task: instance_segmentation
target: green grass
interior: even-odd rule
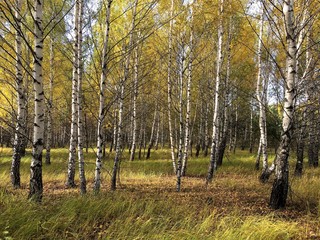
[[[151,160],[122,161],[120,184],[116,192],[109,191],[109,172],[112,165],[112,154],[104,160],[102,191],[97,196],[92,193],[95,157],[93,151],[85,155],[88,184],[88,195],[80,196],[77,189],[65,189],[64,185],[66,178],[66,162],[68,158],[68,151],[64,149],[52,150],[52,165],[43,167],[44,197],[41,205],[27,201],[30,153],[23,159],[21,167],[22,181],[22,189],[14,190],[10,187],[9,175],[11,156],[11,149],[0,149],[0,239],[305,239],[320,236],[319,212],[320,188],[320,170],[307,168],[302,179],[291,178],[291,187],[287,210],[273,211],[267,206],[272,183],[272,179],[266,184],[260,184],[258,180],[259,173],[254,170],[254,156],[244,151],[238,151],[236,155],[228,154],[215,176],[213,183],[206,188],[204,180],[208,165],[208,158],[190,159],[188,167],[188,176],[182,179],[182,193],[175,193],[175,180],[168,150],[153,151]],[[129,155],[125,152],[124,159]]]

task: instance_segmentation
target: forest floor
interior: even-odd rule
[[[205,179],[209,159],[203,157],[191,158],[188,164],[187,176],[182,179],[182,190],[179,194],[175,190],[175,179],[168,149],[153,151],[150,160],[136,160],[132,162],[125,161],[128,156],[125,152],[121,166],[119,183],[116,192],[109,191],[112,154],[107,155],[104,161],[103,177],[101,193],[93,194],[92,190],[95,158],[93,152],[85,153],[88,194],[80,196],[78,189],[67,189],[65,186],[68,149],[52,149],[52,165],[43,165],[44,196],[41,205],[27,201],[30,157],[30,151],[22,161],[21,170],[22,189],[15,190],[11,187],[9,178],[11,155],[11,149],[0,149],[0,239],[320,239],[320,218],[319,204],[320,198],[320,170],[306,167],[302,178],[290,177],[290,190],[286,209],[274,211],[267,207],[272,185],[272,177],[265,185],[258,181],[259,171],[254,170],[254,155],[247,152],[238,150],[236,154],[227,153],[222,166],[218,170],[212,183],[206,186]],[[290,160],[290,165],[294,167],[294,156]]]

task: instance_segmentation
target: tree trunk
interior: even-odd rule
[[[109,32],[110,28],[110,20],[111,8],[112,0],[108,0],[106,14],[106,19],[105,34],[103,51],[102,60],[102,72],[100,80],[99,109],[98,123],[97,130],[97,151],[95,171],[94,186],[94,192],[100,192],[101,178],[102,159],[103,141],[103,126],[105,115],[105,92],[107,77],[108,67],[107,69],[108,51]]]
[[[290,0],[283,3],[283,11],[286,29],[287,49],[287,71],[285,89],[285,95],[284,110],[282,122],[282,132],[280,145],[277,152],[277,157],[275,162],[276,166],[275,173],[276,178],[274,181],[270,199],[270,205],[273,209],[277,209],[285,207],[287,198],[289,182],[289,165],[288,161],[289,153],[289,147],[291,142],[293,130],[293,121],[295,106],[295,95],[296,93],[295,88],[296,66],[296,51],[297,53],[296,42],[295,25],[293,5],[294,7],[294,0]]]
[[[78,116],[77,99],[77,95],[78,86],[77,88],[78,78],[78,29],[78,25],[79,6],[76,1],[75,7],[74,18],[74,30],[75,38],[74,36],[73,63],[73,68],[72,91],[72,110],[71,125],[70,142],[69,149],[68,172],[66,186],[70,188],[75,188],[75,160],[76,156],[77,134],[77,124]]]
[[[82,36],[83,14],[83,0],[77,0],[77,4],[79,4],[78,29],[78,65],[77,63],[78,69],[78,92],[77,90],[78,96],[77,95],[78,105],[78,132],[77,130],[78,136],[78,153],[79,169],[80,189],[80,193],[85,195],[86,191],[86,181],[84,165],[83,144],[83,126],[82,122],[83,118],[82,109],[82,80],[83,66],[82,45]]]
[[[179,88],[178,86],[179,92],[179,141],[178,150],[177,169],[177,173],[176,171],[177,179],[176,190],[179,192],[181,188],[182,166],[183,156],[183,148],[184,132],[183,111],[183,92],[184,84],[183,86],[184,76],[185,56],[185,46],[184,42],[183,37],[185,34],[184,32],[182,35],[182,42],[181,46],[179,46],[178,54],[179,82]]]
[[[25,107],[26,98],[25,97],[23,79],[22,68],[23,70],[22,63],[22,46],[20,33],[21,29],[21,17],[20,13],[22,4],[21,0],[16,0],[16,10],[15,14],[17,25],[17,29],[15,41],[16,57],[16,76],[17,98],[17,113],[16,126],[14,140],[13,155],[12,160],[11,171],[10,173],[12,186],[15,188],[20,188],[20,165],[22,154],[23,143],[26,132],[26,128],[25,115],[26,114]]]
[[[236,103],[235,112],[235,119],[234,134],[232,149],[233,154],[235,154],[237,144],[237,140],[238,126],[238,103]]]
[[[246,145],[247,141],[247,123],[245,123],[244,134],[244,136],[242,140],[241,149],[242,151],[245,150]]]
[[[165,144],[165,139],[164,124],[165,120],[164,111],[162,112],[161,123],[161,144],[160,142],[161,146],[161,149],[163,149]]]
[[[253,151],[253,110],[252,103],[250,103],[250,127],[249,142],[249,153],[252,153]]]
[[[135,28],[135,24],[136,14],[137,10],[138,0],[135,0],[133,11],[133,17],[131,25],[131,27],[129,35],[129,41],[125,58],[124,75],[123,79],[121,79],[120,84],[120,88],[119,109],[118,132],[117,135],[117,144],[113,167],[112,171],[111,180],[111,190],[116,190],[116,184],[117,176],[119,169],[120,158],[122,145],[122,140],[123,118],[123,106],[124,96],[125,84],[128,78],[129,74],[130,56],[130,52],[132,48],[133,42],[133,32]]]
[[[111,179],[111,190],[116,190],[116,183],[119,166],[120,158],[122,147],[122,137],[123,117],[123,110],[124,90],[124,80],[121,80],[120,92],[119,105],[118,122],[117,137],[116,150],[112,172]],[[128,55],[127,58],[129,57]]]
[[[20,152],[21,157],[24,157],[26,154],[26,149],[28,144],[29,138],[30,140],[29,134],[30,130],[28,128],[29,118],[29,114],[28,107],[29,101],[26,99],[29,99],[29,92],[31,92],[29,89],[30,85],[31,87],[30,80],[30,74],[25,74],[23,91],[24,97],[24,104],[23,109],[24,109],[23,128],[24,126],[23,132]],[[30,56],[27,56],[27,61],[32,61]],[[28,49],[28,54],[26,55],[29,55],[30,49]]]
[[[233,148],[233,137],[234,127],[234,123],[233,114],[232,114],[234,111],[233,104],[231,104],[230,122],[229,137],[229,146],[228,150],[230,153]],[[231,97],[232,99],[232,96]]]
[[[198,137],[196,147],[196,152],[195,156],[198,158],[200,153],[202,142],[203,144],[203,104],[204,106],[202,99],[201,99],[200,116],[200,120],[198,128]]]
[[[217,166],[221,166],[223,161],[224,153],[226,148],[227,140],[228,125],[228,121],[229,113],[228,115],[229,95],[229,82],[230,78],[231,58],[231,51],[232,31],[232,17],[230,17],[229,27],[227,43],[227,52],[228,56],[227,59],[227,63],[226,76],[224,86],[224,100],[222,112],[224,112],[223,119],[223,126],[221,139],[219,143],[218,149],[217,162]]]
[[[190,51],[189,54],[188,71],[187,92],[186,100],[187,102],[186,110],[185,131],[184,153],[183,158],[181,175],[185,177],[187,167],[188,155],[189,148],[190,142],[190,129],[189,131],[190,125],[191,103],[191,90],[192,78],[193,50],[193,46],[194,48],[193,41],[193,8],[191,4],[190,9],[190,32],[189,47]]]
[[[261,182],[266,182],[268,179],[270,174],[269,173],[268,164],[267,143],[266,120],[266,93],[265,95],[266,82],[263,78],[262,73],[262,47],[263,29],[264,7],[263,9],[260,21],[259,46],[258,44],[258,74],[257,79],[256,94],[259,107],[259,121],[260,137],[261,149],[260,149],[262,156],[262,172],[260,178]]]
[[[174,0],[171,0],[170,19],[170,23],[169,34],[168,39],[169,37],[168,52],[168,79],[167,83],[168,107],[168,115],[169,135],[171,155],[174,173],[178,172],[177,171],[175,157],[174,145],[174,141],[172,125],[171,111],[172,111],[172,60],[172,40],[173,22],[174,4]]]
[[[143,141],[143,135],[145,131],[145,121],[141,120],[140,125],[139,141],[139,152],[138,157],[140,161],[142,157],[141,158],[142,153]],[[144,116],[144,111],[142,115]]]
[[[223,38],[223,13],[224,9],[223,4],[224,6],[224,0],[220,0],[219,3],[219,20],[218,35],[217,58],[216,78],[215,95],[214,111],[213,120],[213,128],[212,141],[210,159],[210,163],[208,171],[207,179],[207,183],[211,182],[213,177],[214,172],[216,168],[217,161],[216,156],[217,151],[219,127],[220,116],[219,113],[219,106],[220,86],[221,70],[223,58],[222,54]]]
[[[204,130],[205,134],[204,132],[204,157],[207,157],[208,153],[209,143],[209,130],[208,121],[209,109],[209,105],[207,102],[206,104],[205,117]]]
[[[85,140],[86,148],[86,153],[88,153],[89,144],[89,140],[88,125],[87,117],[86,113],[84,113],[85,129],[85,136],[86,142]]]
[[[133,110],[132,119],[133,123],[132,138],[132,142],[130,158],[129,160],[132,161],[134,160],[136,147],[137,125],[137,107],[138,87],[138,72],[139,62],[138,47],[135,47],[134,56],[134,81],[133,105]]]
[[[260,162],[262,149],[261,138],[259,140],[259,144],[256,158],[255,165],[255,169],[258,170],[259,170],[260,166]]]
[[[160,114],[159,112],[157,119],[157,127],[155,141],[155,145],[154,143],[155,147],[155,150],[158,150],[159,139],[160,135]]]
[[[47,165],[51,164],[51,156],[52,136],[52,123],[53,95],[53,90],[54,70],[54,39],[50,37],[50,65],[49,84],[49,96],[47,105],[47,131],[46,154],[46,158],[45,162]]]
[[[33,79],[34,77],[34,117],[33,136],[33,140],[32,157],[30,169],[30,187],[29,194],[28,198],[38,202],[42,200],[43,189],[42,174],[42,153],[43,149],[44,129],[44,98],[43,85],[42,70],[43,48],[43,30],[42,26],[43,8],[43,0],[35,0],[34,3],[35,14],[33,20],[34,18],[34,25],[35,29],[34,34],[35,45],[34,52],[34,68],[33,70],[34,74]]]
[[[294,175],[298,177],[301,177],[302,175],[303,166],[304,150],[306,134],[306,125],[305,121],[306,117],[306,111],[304,111],[302,116],[299,122],[300,122],[300,126],[299,127],[300,129],[299,134],[297,140],[297,146],[296,150],[297,160]]]
[[[154,144],[154,131],[157,117],[158,113],[157,108],[158,108],[158,104],[156,103],[155,111],[154,116],[153,122],[152,125],[150,139],[148,146],[147,154],[146,159],[149,159],[151,154],[151,150]]]
[[[117,137],[117,126],[118,128],[117,122],[118,124],[117,119],[117,111],[115,110],[114,109],[113,125],[113,135],[111,144],[110,149],[110,154],[114,148],[115,149],[116,149]]]

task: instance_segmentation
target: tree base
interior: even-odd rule
[[[283,179],[279,180],[280,179],[275,179],[272,190],[270,200],[270,207],[273,209],[281,209],[285,208],[288,191],[288,180]]]

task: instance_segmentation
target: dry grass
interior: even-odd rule
[[[183,178],[182,183],[183,188],[179,194],[175,190],[175,180],[168,152],[159,150],[152,155],[153,159],[146,161],[122,162],[120,183],[116,192],[109,192],[109,177],[108,172],[111,168],[112,156],[105,160],[102,193],[94,196],[91,192],[94,166],[94,153],[86,154],[86,167],[89,193],[83,197],[79,196],[78,189],[65,189],[67,150],[54,150],[52,166],[44,166],[44,198],[41,206],[27,201],[28,171],[30,156],[25,158],[22,165],[22,190],[13,190],[9,185],[10,149],[1,149],[0,156],[0,238],[7,239],[82,239],[100,238],[105,239],[311,239],[320,239],[320,229],[318,208],[320,196],[320,170],[309,168],[301,179],[291,179],[291,188],[287,210],[273,211],[267,206],[272,184],[272,179],[266,185],[258,182],[258,172],[254,171],[254,157],[244,152],[240,152],[235,155],[229,155],[224,164],[218,171],[212,184],[206,187],[204,179],[208,163],[207,158],[191,159],[188,170],[188,176]]]

